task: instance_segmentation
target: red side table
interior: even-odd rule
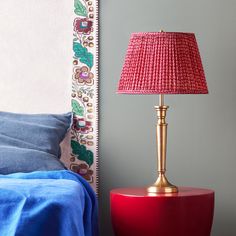
[[[179,193],[170,194],[148,195],[145,188],[131,188],[115,189],[110,192],[111,203],[111,215],[113,227],[116,236],[210,236],[213,219],[214,209],[214,191],[205,189],[183,187],[179,187]]]

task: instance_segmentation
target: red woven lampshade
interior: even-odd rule
[[[150,33],[133,33],[131,37],[120,79],[117,93],[138,94],[207,94],[208,90],[203,68],[195,36],[193,33],[160,32],[154,32]]]

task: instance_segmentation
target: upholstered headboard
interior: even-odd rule
[[[80,174],[97,190],[98,177],[97,173],[98,165],[98,110],[98,0],[43,0],[39,1],[25,0],[0,0],[0,19],[1,23],[0,30],[0,59],[1,63],[0,76],[5,85],[0,87],[1,98],[0,103],[0,109],[13,112],[38,113],[60,113],[72,110],[74,114],[74,120],[71,132],[64,141],[62,151],[63,155],[62,160],[67,167]]]

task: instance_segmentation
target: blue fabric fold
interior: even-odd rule
[[[7,175],[0,175],[0,235],[9,236],[94,236],[98,236],[98,208],[96,195],[88,183],[80,176],[68,170],[60,170],[58,171],[37,171],[30,173],[19,173]]]
[[[61,170],[66,169],[59,159],[61,154],[60,145],[61,142],[70,128],[72,123],[72,114],[71,112],[64,114],[24,114],[5,112],[0,112],[0,174],[8,174],[22,172],[26,172],[50,170]]]

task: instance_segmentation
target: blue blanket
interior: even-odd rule
[[[40,171],[29,173],[20,173],[8,175],[0,175],[0,235],[3,236],[98,236],[98,221],[97,200],[95,194],[87,182],[80,176],[70,171],[64,170],[58,171]]]

